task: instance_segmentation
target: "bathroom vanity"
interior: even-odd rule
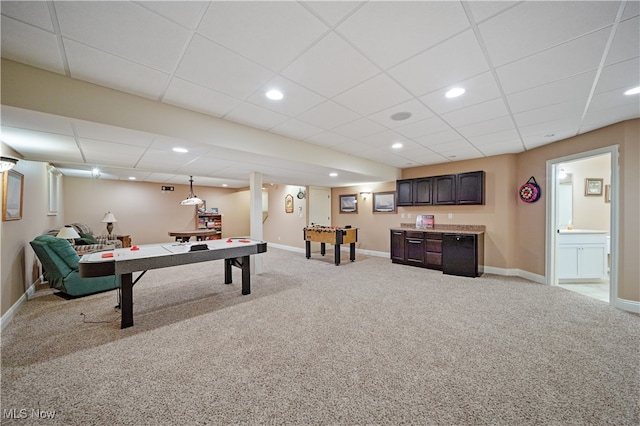
[[[607,260],[608,256],[607,241],[607,231],[583,230],[575,230],[559,230],[557,241],[557,267],[558,279],[565,282],[578,281],[587,281],[604,280],[608,279],[608,273]]]

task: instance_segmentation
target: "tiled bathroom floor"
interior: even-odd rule
[[[598,299],[609,303],[609,282],[598,282],[596,283],[581,283],[559,284],[559,287],[582,294],[586,296]]]

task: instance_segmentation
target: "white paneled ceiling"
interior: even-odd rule
[[[367,159],[386,170],[441,163],[523,151],[640,116],[640,95],[624,96],[624,91],[640,85],[640,9],[638,1],[253,1],[1,1],[1,52],[3,58],[169,105],[255,128],[270,135],[266,139],[256,132],[237,149],[231,141],[195,140],[57,115],[2,105],[2,141],[28,160],[51,162],[69,176],[89,176],[91,168],[100,167],[102,178],[184,183],[191,174],[199,185],[247,186],[250,172],[263,173],[266,181],[304,185],[338,186],[387,179],[389,175],[361,172],[333,160],[291,155],[291,140],[296,141],[295,152],[335,153],[335,157]],[[285,97],[277,102],[264,97],[269,89],[279,89]],[[446,98],[445,93],[455,86],[467,90],[458,98]],[[181,146],[190,152],[177,155],[171,148]],[[407,113],[402,121],[393,118],[396,113]],[[265,155],[265,142],[273,144]],[[271,142],[281,137],[287,144]]]

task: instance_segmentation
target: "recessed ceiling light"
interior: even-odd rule
[[[183,153],[187,153],[188,151],[187,149],[179,147],[174,147],[173,150],[174,152]]]
[[[136,180],[136,177],[132,176],[127,178],[130,180]]]
[[[402,121],[407,119],[411,117],[412,115],[412,113],[407,111],[402,111],[404,112],[399,112],[395,113],[390,116],[391,119],[397,121]]]
[[[266,97],[272,100],[279,100],[283,99],[284,96],[282,92],[278,90],[274,89],[266,92]]]
[[[337,177],[338,175],[338,173],[334,172],[332,172],[328,175],[332,177]]]
[[[455,87],[457,88],[453,88],[446,92],[445,96],[448,98],[453,98],[458,97],[465,93],[465,89],[463,88]]]
[[[640,92],[640,86],[633,88],[628,90],[623,93],[626,95],[630,95],[639,94]]]
[[[550,138],[555,136],[555,134],[553,133],[548,134],[544,135],[545,138]]]
[[[225,183],[226,184],[222,184],[223,187],[227,187],[229,185]]]
[[[392,144],[392,148],[397,149],[402,148],[403,146],[403,144],[399,142]]]

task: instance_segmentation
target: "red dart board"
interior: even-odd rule
[[[532,176],[525,184],[520,187],[519,192],[520,199],[525,202],[530,203],[537,201],[541,195],[541,191],[540,187],[535,180],[536,179]]]

